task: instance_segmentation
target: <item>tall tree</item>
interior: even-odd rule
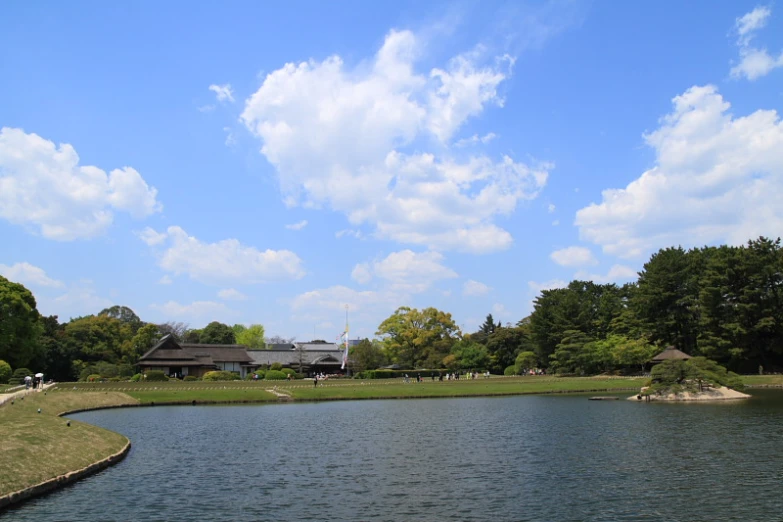
[[[160,333],[161,337],[170,334],[177,342],[185,342],[184,340],[185,336],[189,329],[189,324],[182,322],[178,322],[171,321],[163,323],[157,325],[158,330]]]
[[[135,312],[128,307],[116,305],[102,310],[98,315],[101,316],[105,316],[119,320],[121,322],[129,325],[134,335],[143,324],[144,324]]]
[[[35,299],[30,291],[21,284],[12,282],[0,275],[0,358],[8,362],[13,368],[26,367],[33,363],[39,353],[38,339],[42,331]]]
[[[451,346],[462,335],[450,314],[431,307],[420,311],[414,308],[400,307],[388,318],[379,325],[377,335],[383,337],[387,355],[393,361],[411,368],[424,367],[438,367],[443,359],[448,354]]]
[[[265,334],[263,325],[259,324],[253,324],[236,334],[236,343],[252,349],[265,349]]]
[[[489,363],[493,372],[502,374],[506,367],[514,365],[517,355],[522,351],[530,350],[533,346],[529,338],[527,328],[520,326],[515,327],[498,327],[488,338],[486,346],[489,357]]]
[[[230,326],[216,321],[210,323],[201,331],[199,339],[201,344],[236,344],[236,339],[234,331]]]
[[[365,338],[356,345],[349,349],[350,360],[353,366],[353,371],[363,371],[376,369],[386,364],[386,359],[381,342],[371,341]]]

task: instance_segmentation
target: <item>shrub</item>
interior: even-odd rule
[[[29,376],[33,376],[33,372],[27,368],[18,368],[12,372],[11,381],[14,384],[24,384],[24,377]]]
[[[259,369],[252,373],[258,375],[259,380],[260,379],[264,379],[265,377],[266,371],[261,369]]]
[[[296,375],[296,371],[294,369],[288,368],[283,368],[281,371],[287,375],[291,375],[294,376]]]
[[[118,377],[119,373],[117,365],[101,361],[95,364],[95,372],[105,378]]]
[[[271,363],[270,370],[281,371],[282,369],[282,364],[278,362],[276,362],[272,364]]]
[[[186,375],[183,379],[183,381],[191,382],[193,381],[197,381],[199,380],[198,377],[191,375]]]
[[[118,370],[118,375],[121,377],[130,377],[134,375],[134,369],[132,365],[128,364],[121,364],[117,366]]]
[[[222,381],[241,380],[239,374],[233,372],[225,371],[211,371],[205,373],[202,379],[204,381]]]
[[[86,379],[87,382],[98,382],[102,381],[102,376],[99,374],[90,374]]]
[[[135,373],[130,379],[131,382],[139,382],[142,378],[142,374],[140,373]]]
[[[119,376],[117,377],[112,377],[108,379],[108,382],[120,382],[122,380]]]
[[[5,361],[0,359],[0,384],[8,383],[9,379],[12,374],[12,369],[10,365]]]
[[[265,380],[284,380],[287,378],[287,374],[282,371],[277,370],[273,370],[269,369],[265,374]]]
[[[518,369],[516,365],[510,365],[504,369],[504,375],[506,376],[510,376],[517,375],[518,371]]]
[[[145,380],[149,382],[164,382],[169,380],[163,371],[157,370],[147,371],[146,375]]]

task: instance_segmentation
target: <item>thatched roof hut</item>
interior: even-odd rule
[[[683,352],[677,349],[673,346],[668,346],[651,360],[652,363],[658,363],[663,362],[669,360],[687,360],[692,357]]]

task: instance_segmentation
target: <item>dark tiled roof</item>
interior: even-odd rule
[[[187,352],[198,358],[207,357],[216,362],[237,362],[242,363],[251,362],[252,360],[243,346],[239,345],[216,345],[194,344],[183,344],[182,349]]]
[[[301,357],[302,364],[308,366],[316,364],[341,364],[342,358],[342,351],[338,349],[316,350],[294,350],[286,349],[284,350],[248,350],[247,352],[252,360],[251,366],[264,366],[273,364],[277,362],[285,366],[293,367],[298,365]],[[324,360],[331,357],[335,362],[328,360]]]
[[[168,361],[173,366],[180,366],[184,365],[193,366],[213,366],[218,362],[229,362],[248,363],[253,362],[243,345],[178,344],[171,335],[166,335],[139,359],[139,364],[165,366]]]

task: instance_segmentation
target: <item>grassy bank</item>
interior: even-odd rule
[[[0,496],[29,487],[44,481],[85,467],[121,450],[128,441],[124,436],[98,427],[75,421],[68,428],[66,419],[57,416],[61,413],[79,409],[91,409],[103,407],[136,404],[136,400],[124,394],[115,392],[99,393],[49,393],[30,394],[0,408],[0,439],[2,446],[0,459]]]

